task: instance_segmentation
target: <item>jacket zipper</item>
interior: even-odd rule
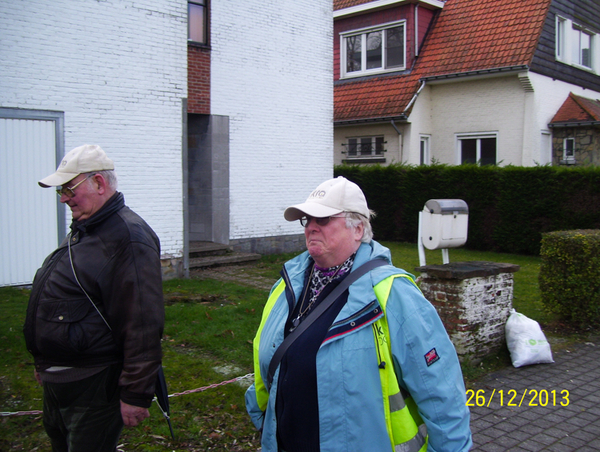
[[[330,328],[331,329],[340,325],[351,322],[353,320],[360,317],[365,313],[373,308],[377,302],[374,300],[367,305],[359,311],[357,312],[351,316],[341,320],[332,324]]]

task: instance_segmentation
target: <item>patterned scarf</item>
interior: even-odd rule
[[[340,278],[345,275],[351,270],[355,257],[356,253],[353,253],[342,265],[329,268],[324,268],[318,267],[315,263],[309,288],[310,297],[308,303],[313,303],[320,294],[326,285]]]

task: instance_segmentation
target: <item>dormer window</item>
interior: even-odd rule
[[[585,27],[562,17],[556,15],[556,31],[555,56],[558,61],[583,69],[599,73],[600,71],[600,62],[598,61],[598,34],[591,31]]]
[[[375,27],[347,32],[341,34],[341,71],[342,77],[353,77],[386,72],[405,70],[406,39],[405,32],[405,20]]]
[[[591,69],[592,68],[591,59],[591,46],[592,34],[580,28],[573,27],[573,62],[578,65]]]

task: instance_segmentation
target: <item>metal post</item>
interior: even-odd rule
[[[418,252],[419,256],[420,266],[425,266],[426,264],[426,260],[424,247],[422,239],[422,211],[419,212],[418,229]]]

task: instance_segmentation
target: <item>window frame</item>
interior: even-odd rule
[[[573,65],[589,70],[593,70],[593,49],[594,33],[593,33],[578,25],[573,23],[572,29],[573,37],[572,41],[573,47],[572,55],[573,59]],[[581,41],[582,35],[586,35],[589,39],[589,43],[588,54],[589,65],[584,64],[584,57],[583,53],[584,49],[582,48]],[[575,46],[578,42],[577,51],[575,51]]]
[[[188,9],[187,16],[187,26],[188,30],[187,39],[188,43],[200,45],[205,46],[209,46],[209,0],[188,0],[187,5]],[[201,7],[203,10],[203,29],[202,31],[203,35],[203,39],[199,41],[191,38],[191,23],[190,16],[191,18],[190,9],[193,6]]]
[[[477,132],[473,133],[460,133],[455,135],[456,161],[457,165],[465,164],[467,162],[463,162],[462,141],[467,140],[476,140],[476,147],[475,164],[479,166],[498,165],[498,132]],[[486,164],[481,164],[481,139],[494,139],[495,141],[494,163]]]
[[[598,74],[600,71],[600,52],[598,52],[599,42],[599,34],[582,25],[562,16],[556,15],[555,40],[555,60],[580,69]],[[582,33],[589,37],[589,65],[584,64],[583,58],[583,54],[580,43]],[[574,48],[577,43],[577,49]]]
[[[575,148],[576,142],[574,137],[565,137],[563,140],[563,161],[567,163],[572,163],[576,161],[576,150]],[[571,147],[568,146],[568,143],[571,143]],[[570,155],[568,155],[570,150]]]
[[[557,15],[556,18],[555,45],[555,56],[556,60],[566,63],[568,61],[567,54],[567,50],[568,38],[566,34],[568,22],[565,18]]]
[[[407,30],[407,22],[405,19],[396,21],[369,27],[342,32],[339,34],[340,38],[340,78],[350,78],[359,77],[367,75],[394,72],[406,70],[407,48],[406,36]],[[387,67],[387,55],[386,51],[387,45],[387,34],[383,31],[389,29],[402,27],[402,51],[403,61],[402,65],[391,67]],[[367,58],[366,43],[368,34],[382,31],[381,54],[381,67],[371,68],[367,68]],[[348,71],[348,58],[346,40],[357,36],[361,36],[361,69],[356,71]]]
[[[421,165],[431,165],[431,135],[420,134],[420,146],[419,150],[420,162]]]
[[[347,143],[344,143],[346,159],[350,160],[369,159],[379,159],[383,158],[386,151],[385,146],[386,143],[384,135],[368,135],[364,136],[357,136],[347,137]],[[359,149],[363,146],[363,140],[371,140],[371,154],[362,154],[362,150]],[[351,154],[351,140],[355,140],[357,142],[353,144],[356,148],[355,154]],[[380,150],[378,153],[378,139],[380,146]]]

